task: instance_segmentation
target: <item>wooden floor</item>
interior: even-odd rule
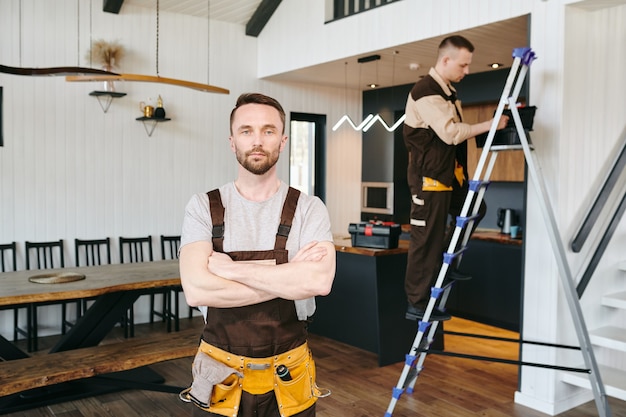
[[[514,403],[513,399],[517,386],[517,367],[512,365],[434,355],[428,355],[424,371],[420,374],[413,395],[405,394],[397,402],[393,417],[453,417],[473,416],[496,417],[542,417],[544,414]],[[317,417],[383,417],[389,404],[392,388],[396,385],[403,367],[401,363],[378,368],[375,354],[311,334],[310,345],[316,360],[319,386],[333,391],[331,397],[320,399],[317,404]],[[52,416],[77,417],[190,416],[192,405],[183,403],[173,394],[144,391],[121,391],[114,393],[8,414],[9,417],[31,417]],[[504,342],[480,341],[446,335],[445,344],[446,350],[489,356],[516,359],[518,345]],[[151,366],[166,378],[166,384],[188,386],[191,381],[191,357]],[[445,329],[473,333],[490,334],[506,337],[517,337],[514,333],[454,318],[445,324]],[[592,401],[577,408],[561,414],[560,417],[578,417],[597,416],[596,404]],[[163,332],[165,342],[168,336],[162,324],[136,326],[137,335],[148,332]],[[626,417],[626,402],[610,399],[612,415]],[[181,327],[198,327],[202,325],[199,318],[181,320]],[[55,341],[42,339],[42,347],[50,346]],[[120,338],[121,334],[113,334],[109,339]]]

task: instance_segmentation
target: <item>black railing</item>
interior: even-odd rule
[[[584,218],[582,223],[571,242],[571,249],[575,252],[579,252],[582,248],[590,233],[597,221],[604,206],[605,205],[619,180],[626,166],[626,129],[623,135],[621,151],[617,155],[608,175]],[[603,234],[601,239],[577,287],[577,291],[579,298],[582,296],[614,233],[626,209],[626,190],[623,190],[620,202]]]
[[[401,0],[333,0],[333,6],[332,21],[337,20],[363,12]]]

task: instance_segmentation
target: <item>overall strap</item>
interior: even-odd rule
[[[220,194],[219,189],[215,189],[207,193],[209,200],[211,216],[213,225],[212,234],[212,241],[214,250],[218,252],[223,252],[224,228],[224,215],[225,211]]]
[[[300,194],[300,191],[292,187],[289,187],[288,193],[284,203],[280,222],[276,236],[275,246],[274,250],[285,250],[287,239],[289,234]]]

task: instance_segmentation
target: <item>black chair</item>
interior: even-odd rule
[[[2,272],[17,271],[17,246],[16,241],[8,244],[0,244],[0,271]],[[0,310],[13,310],[14,332],[14,342],[17,342],[18,333],[17,328],[19,313],[20,308],[16,307],[2,307]],[[22,307],[25,309],[28,307]]]
[[[90,239],[92,240],[75,239],[75,260],[76,266],[93,266],[112,263],[111,262],[110,238],[105,238],[103,239]],[[88,302],[93,300],[96,298],[86,298],[81,300],[81,314],[84,314],[88,306]]]
[[[119,237],[120,263],[132,263],[153,261],[152,236],[148,236],[146,237],[135,237],[133,238]],[[131,306],[127,314],[125,330],[125,337],[134,337],[134,306]],[[163,294],[165,300],[170,291],[164,290],[160,290],[159,294]],[[151,301],[150,302],[151,306],[150,311],[153,311],[154,294],[150,294]]]
[[[87,240],[75,239],[75,258],[76,266],[92,266],[112,263],[111,262],[110,238],[106,238],[104,239],[97,239]]]
[[[63,240],[61,239],[57,241],[37,242],[26,241],[25,246],[26,270],[61,268],[65,267]],[[38,322],[37,307],[45,305],[60,305],[63,313],[66,309],[67,302],[53,302],[49,303],[34,303],[29,305],[26,330],[16,326],[17,332],[27,337],[28,351],[30,352],[38,350]],[[61,324],[61,332],[65,335],[66,321],[62,313]],[[76,301],[77,310],[76,315],[77,320],[80,313],[80,301]]]
[[[180,235],[170,236],[161,235],[160,237],[162,260],[173,259],[178,259],[178,253],[180,245]],[[170,301],[170,312],[175,324],[175,330],[179,332],[179,320],[180,316],[179,299],[179,295],[183,290],[181,284],[172,288],[172,295],[174,298],[174,307],[172,311]],[[193,315],[193,308],[189,307],[188,317],[191,319]]]
[[[2,272],[17,271],[17,246],[16,241],[8,244],[0,244],[0,266]]]

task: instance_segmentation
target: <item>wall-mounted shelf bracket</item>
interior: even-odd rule
[[[92,91],[89,95],[97,98],[100,105],[105,114],[107,112],[111,104],[113,98],[118,98],[122,97],[126,95],[126,93],[106,91]]]
[[[136,120],[141,121],[144,125],[145,130],[150,138],[152,134],[156,127],[157,123],[169,121],[172,119],[168,118],[163,118],[147,117],[144,116],[136,118]]]

